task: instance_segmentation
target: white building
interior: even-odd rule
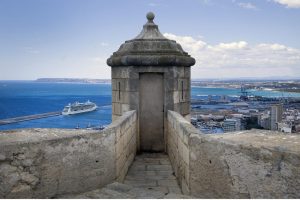
[[[280,122],[282,123],[278,123],[278,131],[286,133],[292,133],[292,124],[284,123],[286,122]]]

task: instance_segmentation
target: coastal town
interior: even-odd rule
[[[191,104],[192,114],[191,121],[194,126],[205,133],[220,133],[244,130],[248,130],[253,128],[277,131],[287,133],[300,133],[300,97],[293,97],[292,94],[298,94],[296,93],[291,93],[292,90],[296,91],[299,86],[299,80],[295,80],[293,81],[243,81],[242,83],[239,81],[192,81],[192,87],[202,87],[235,88],[240,88],[239,95],[233,97],[226,95],[209,95],[200,99],[192,99]],[[254,95],[250,92],[254,90],[269,90],[286,92],[280,97],[281,92],[277,92],[280,96],[271,97]]]

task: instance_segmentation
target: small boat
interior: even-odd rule
[[[95,103],[91,102],[88,99],[88,101],[84,103],[76,102],[72,104],[67,104],[69,105],[65,106],[62,112],[62,115],[69,115],[82,113],[89,112],[93,111],[97,109],[97,105]]]

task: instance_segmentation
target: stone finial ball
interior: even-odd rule
[[[148,12],[146,16],[149,21],[154,21],[152,20],[156,17],[155,16],[153,12]]]

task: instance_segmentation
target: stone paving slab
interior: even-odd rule
[[[165,196],[170,193],[182,194],[181,190],[179,187],[170,162],[168,155],[161,153],[142,153],[144,154],[137,155],[132,165],[129,169],[127,176],[125,177],[124,184],[125,184],[151,191],[158,191],[163,192]]]

